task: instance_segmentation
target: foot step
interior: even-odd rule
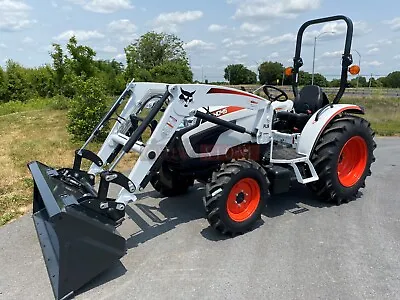
[[[306,157],[306,155],[297,153],[295,148],[281,148],[279,149],[273,149],[272,158],[272,159],[277,160],[290,160],[302,158]]]

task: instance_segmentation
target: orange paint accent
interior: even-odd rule
[[[343,147],[339,156],[337,170],[338,178],[341,184],[346,187],[351,187],[359,181],[363,174],[365,170],[367,164],[368,154],[367,145],[365,141],[361,136],[355,136],[350,138]]]
[[[258,100],[266,100],[258,96],[245,92],[238,90],[230,90],[222,88],[212,88],[206,93],[209,94],[228,94],[245,96],[254,98]]]
[[[210,112],[212,114],[217,117],[223,116],[231,113],[239,111],[244,109],[243,107],[235,106],[229,106],[227,107],[218,109],[214,111]]]
[[[358,65],[354,65],[349,68],[349,73],[352,75],[358,75],[360,72],[360,67]]]
[[[230,106],[226,109],[228,110],[228,114],[231,113],[245,109],[242,107],[234,106]]]
[[[328,119],[328,122],[327,120],[323,128],[323,129],[329,124],[331,120],[339,114],[343,112],[343,111],[350,110],[357,110],[361,112],[363,112],[363,110],[358,106],[354,105],[354,106],[345,107],[341,109],[338,111]]]
[[[288,76],[286,77],[292,76],[293,72],[293,68],[291,67],[287,67],[285,70],[285,76]]]
[[[236,183],[232,188],[228,196],[227,204],[227,211],[229,216],[233,221],[238,222],[242,222],[248,220],[254,213],[259,205],[261,194],[260,186],[256,180],[251,178],[243,178]],[[241,197],[244,199],[237,199]]]

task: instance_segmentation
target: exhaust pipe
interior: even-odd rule
[[[108,268],[126,254],[126,241],[115,229],[116,224],[115,219],[109,217],[98,209],[100,205],[104,206],[104,200],[101,204],[93,195],[88,195],[85,191],[74,186],[55,176],[57,171],[37,161],[27,164],[34,180],[33,219],[55,298],[60,299],[68,298],[81,287]],[[115,210],[110,200],[106,206]]]

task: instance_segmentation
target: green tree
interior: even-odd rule
[[[90,78],[85,81],[78,77],[75,80],[76,90],[76,94],[71,103],[71,107],[68,113],[68,117],[69,121],[67,127],[68,132],[72,135],[73,140],[86,140],[94,129],[98,123],[105,114],[107,109],[107,102],[105,90],[98,78]],[[99,135],[100,140],[106,135],[107,127],[103,129],[103,134]]]
[[[383,82],[384,86],[390,88],[400,88],[400,71],[396,71],[391,73],[383,80]]]
[[[51,97],[56,94],[55,83],[55,77],[52,69],[49,65],[29,70],[29,80],[33,88],[37,94],[41,97]]]
[[[79,45],[75,36],[70,38],[70,39],[66,47],[70,55],[66,60],[66,62],[71,70],[78,76],[82,76],[85,78],[89,78],[94,76],[96,70],[94,60],[95,55],[96,57],[96,52],[91,48],[87,46]]]
[[[125,49],[128,65],[132,63],[143,69],[149,70],[168,61],[182,60],[188,62],[185,49],[183,47],[183,41],[179,39],[176,35],[163,33],[149,32],[142,36],[133,43],[127,46]]]
[[[302,86],[311,85],[312,81],[312,74],[309,73],[304,71],[299,71],[299,85]]]
[[[276,84],[277,80],[282,80],[284,69],[283,65],[281,63],[268,61],[269,62],[264,62],[260,65],[258,69],[259,73],[259,79],[262,85],[263,84]]]
[[[176,36],[172,34],[149,32],[142,36],[133,43],[129,45],[125,48],[125,53],[127,62],[126,73],[126,79],[130,80],[134,77],[136,81],[154,81],[151,73],[160,73],[158,67],[167,63],[174,62],[179,64],[173,68],[181,68],[183,64],[189,71],[190,68],[185,49],[183,47],[183,41]]]
[[[369,85],[368,81],[367,81],[366,77],[362,76],[359,77],[361,78],[354,78],[350,80],[349,85],[349,86],[353,88],[357,87],[357,81],[358,83],[358,87],[368,87]]]
[[[8,92],[7,87],[7,80],[6,71],[5,73],[1,66],[0,65],[0,101],[2,102],[6,102]]]
[[[25,101],[29,99],[32,95],[32,91],[31,86],[29,82],[28,77],[26,70],[19,64],[13,61],[9,60],[6,64],[7,82],[7,89],[8,101]]]
[[[124,69],[123,64],[114,60],[110,61],[106,60],[99,60],[94,62],[97,70],[96,77],[99,77],[105,85],[106,91],[110,94],[114,95],[115,94],[120,94],[124,90],[126,82],[124,76]]]
[[[227,66],[224,71],[225,72],[224,77],[225,79],[229,81],[229,83],[234,85],[243,84],[253,84],[257,82],[257,77],[256,73],[248,69],[242,64],[233,64]]]
[[[371,87],[380,88],[384,87],[383,86],[382,80],[377,79],[373,78],[369,79],[371,80]],[[368,84],[367,86],[369,86],[369,81]]]
[[[329,87],[340,87],[340,79],[334,79],[329,83]]]
[[[58,44],[53,44],[54,51],[50,53],[50,55],[53,60],[53,67],[55,72],[54,76],[54,80],[58,88],[61,88],[62,81],[65,74],[65,70],[64,57],[63,51],[60,45]]]
[[[322,87],[327,87],[329,84],[326,78],[322,75],[318,73],[314,74],[314,85],[316,85]]]
[[[162,82],[174,84],[175,83],[191,83],[193,80],[193,74],[187,64],[182,61],[168,61],[170,62],[165,62],[155,67],[150,70],[152,81],[157,82]]]

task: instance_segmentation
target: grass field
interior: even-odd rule
[[[400,135],[400,98],[385,98],[381,96],[375,96],[377,97],[357,98],[346,98],[340,103],[352,103],[357,104],[364,107],[366,113],[365,118],[371,122],[373,128],[378,135],[387,136],[396,135]]]
[[[74,150],[78,148],[80,144],[71,142],[66,130],[67,118],[67,111],[54,108],[65,108],[65,105],[55,106],[49,99],[37,99],[26,104],[18,103],[8,103],[0,106],[0,163],[1,167],[0,172],[0,226],[31,210],[33,183],[26,165],[29,161],[37,160],[54,167],[65,167],[72,166]],[[400,135],[400,99],[383,98],[379,96],[375,98],[365,98],[343,99],[342,103],[354,103],[366,107],[366,118],[371,121],[372,126],[378,135]],[[133,165],[135,157],[131,155],[127,157],[121,165],[127,168]],[[94,144],[91,149],[96,151],[100,145]]]

